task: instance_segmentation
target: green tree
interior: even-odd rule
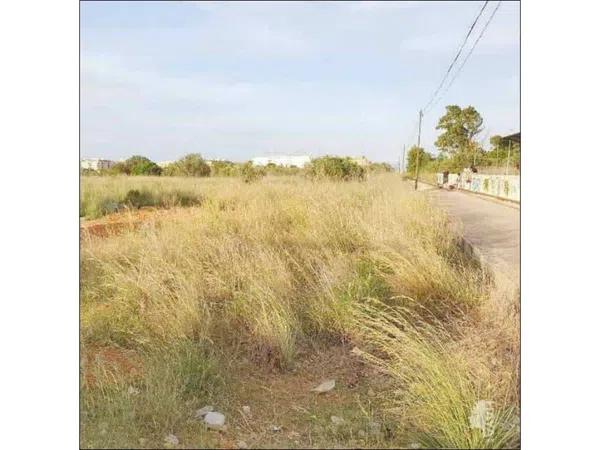
[[[417,154],[419,157],[419,170],[424,171],[427,166],[434,160],[433,156],[422,148],[416,146],[412,146],[408,152],[407,171],[412,174],[416,173],[416,168]]]
[[[479,113],[472,105],[462,109],[457,105],[448,105],[446,108],[446,114],[440,118],[436,130],[444,130],[438,137],[435,144],[441,151],[446,152],[451,155],[463,153],[472,153],[478,146],[474,139],[482,130],[483,119]]]
[[[146,157],[138,155],[134,155],[126,160],[118,163],[107,171],[110,174],[142,175],[161,175],[162,170],[158,165]]]
[[[520,144],[513,142],[509,143],[508,141],[503,139],[501,135],[495,135],[490,138],[491,150],[487,152],[486,157],[489,165],[500,166],[504,166],[509,159],[509,166],[520,168]]]
[[[175,162],[169,165],[165,170],[165,175],[176,176],[199,177],[206,177],[210,175],[211,171],[210,167],[202,157],[200,154],[194,153],[187,155]]]

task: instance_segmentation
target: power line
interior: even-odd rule
[[[488,20],[485,24],[476,40],[470,50],[461,64],[455,73],[449,84],[446,87],[444,91],[438,98],[432,107],[436,105],[439,101],[448,91],[458,76],[480,40],[488,27],[501,4],[501,1],[499,1],[496,7],[493,11]]]
[[[474,21],[471,25],[456,55],[452,61],[445,74],[440,84],[434,92],[431,98],[427,104],[423,109],[423,111],[427,111],[427,110],[441,89],[449,75],[456,62],[460,56],[466,44],[469,37],[487,5],[490,2],[486,0]]]

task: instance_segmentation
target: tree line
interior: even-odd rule
[[[146,157],[138,155],[133,156],[124,161],[119,162],[110,168],[96,171],[91,169],[82,169],[81,174],[86,175],[114,175],[147,176],[210,177],[240,177],[249,182],[260,178],[268,174],[275,175],[304,175],[314,178],[334,178],[343,180],[356,179],[362,179],[368,173],[390,172],[394,170],[391,165],[386,163],[371,163],[365,167],[359,165],[350,158],[344,157],[326,156],[314,159],[303,168],[292,166],[287,167],[270,163],[265,166],[254,166],[251,161],[240,163],[222,160],[208,162],[199,153],[191,153],[164,167],[160,166]]]
[[[479,112],[472,106],[462,108],[457,105],[447,105],[445,114],[439,119],[436,129],[442,131],[435,142],[438,152],[437,156],[425,151],[423,147],[412,146],[408,153],[406,171],[410,174],[415,174],[418,155],[420,170],[427,172],[439,172],[447,170],[451,172],[459,172],[468,167],[504,166],[508,163],[509,167],[520,169],[520,145],[515,143],[509,143],[497,134],[489,138],[490,148],[487,152],[477,138],[483,130],[483,119]]]

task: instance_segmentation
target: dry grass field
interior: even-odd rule
[[[86,219],[109,220],[113,212],[132,218],[137,207],[148,207],[147,216],[162,217],[99,234],[81,232],[81,446],[87,448],[225,447],[443,447],[498,448],[519,446],[519,332],[517,298],[499,299],[494,281],[479,264],[462,253],[456,232],[443,212],[435,208],[422,193],[416,193],[396,174],[381,174],[360,182],[314,182],[299,176],[267,177],[252,184],[229,178],[82,177],[80,215]],[[211,431],[193,413],[207,404],[226,415],[226,429]],[[320,395],[310,390],[325,379],[336,379],[333,391]]]

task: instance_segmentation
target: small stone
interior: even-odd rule
[[[179,443],[179,441],[177,437],[173,434],[170,434],[166,436],[164,440],[166,445],[178,445]]]
[[[319,394],[328,392],[335,388],[335,380],[331,379],[333,380],[327,380],[323,382],[318,386],[312,389],[313,392],[317,392]]]
[[[381,424],[378,422],[371,422],[370,424],[369,422],[370,434],[371,434],[376,437],[380,437],[382,433],[381,432]]]
[[[381,424],[378,422],[370,422],[369,424],[369,428],[373,431],[380,431],[381,429]]]
[[[242,410],[244,414],[249,415],[251,411],[250,406],[246,405],[244,405],[243,407],[242,405]]]
[[[336,416],[331,416],[331,422],[335,425],[341,425],[343,422],[344,424],[344,419],[340,417]]]
[[[358,433],[357,433],[360,438],[365,438],[366,436],[366,432],[363,430],[359,430]]]
[[[143,438],[143,437],[138,439],[139,444],[142,445],[142,446],[147,444],[148,440],[147,438]]]
[[[128,395],[138,395],[140,392],[140,390],[132,386],[129,386],[128,391],[127,390]]]
[[[207,413],[204,417],[204,421],[208,428],[219,430],[223,428],[225,423],[225,416],[218,412],[211,412],[213,411]]]
[[[275,432],[279,432],[283,429],[282,428],[281,426],[271,425],[270,427],[270,431]]]
[[[411,443],[410,446],[411,449],[417,449],[421,448],[420,444],[418,443]]]
[[[370,387],[367,392],[367,394],[370,398],[371,397],[375,396],[375,393]]]
[[[214,409],[215,408],[211,405],[209,405],[199,409],[195,412],[195,418],[196,418],[200,419],[207,415],[208,413],[213,411]]]
[[[248,444],[244,441],[239,441],[236,443],[236,447],[239,449],[246,449],[248,448]]]

